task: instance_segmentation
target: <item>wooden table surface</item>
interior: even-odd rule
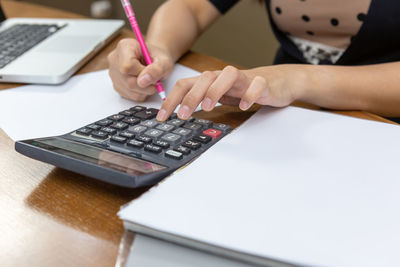
[[[123,225],[116,215],[120,206],[139,196],[149,188],[143,188],[134,190],[121,188],[92,180],[81,175],[24,157],[14,151],[14,142],[0,129],[0,262],[2,266],[114,266],[118,253],[118,249],[123,231]],[[54,9],[22,2],[8,1],[1,1],[4,11],[8,17],[39,17],[82,18],[79,15]],[[237,108],[229,107],[221,107],[210,113],[198,112],[196,116],[237,126],[254,113],[256,107],[247,112],[240,112]],[[188,53],[179,62],[199,71],[223,68],[226,64],[220,60],[196,53]],[[104,49],[77,73],[84,73],[107,68],[106,56],[116,45],[120,39],[134,36],[129,30],[124,30],[120,36]],[[387,121],[377,116],[364,112],[336,112],[346,115],[375,120]],[[0,90],[19,86],[19,84],[0,84]],[[312,108],[316,108],[309,105],[298,103],[297,105]]]

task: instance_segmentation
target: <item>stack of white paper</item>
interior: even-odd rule
[[[226,137],[192,163],[122,209],[118,214],[128,229],[202,249],[262,264],[272,263],[266,259],[303,265],[332,266],[399,266],[400,222],[400,177],[398,168],[400,155],[400,126],[369,121],[321,112],[290,107],[283,109],[263,108],[238,129]]]

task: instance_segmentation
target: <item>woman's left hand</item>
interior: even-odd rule
[[[178,113],[178,117],[183,120],[188,119],[200,103],[203,110],[210,111],[214,108],[217,102],[230,105],[239,105],[240,109],[245,110],[251,107],[254,103],[278,107],[283,107],[288,105],[300,97],[302,91],[305,78],[305,73],[301,67],[305,65],[277,65],[245,70],[238,70],[237,68],[230,66],[225,67],[222,71],[209,71],[203,72],[200,76],[189,78],[179,80],[163,104],[157,116],[157,120],[161,121],[165,121],[175,109],[177,105],[181,104]]]

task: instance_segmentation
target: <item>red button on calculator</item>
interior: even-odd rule
[[[203,134],[204,134],[213,138],[215,138],[219,137],[222,133],[221,131],[214,129],[210,129],[212,128],[208,129],[204,131],[203,130]]]

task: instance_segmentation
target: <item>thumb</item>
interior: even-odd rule
[[[155,83],[165,77],[168,71],[168,70],[165,63],[164,63],[160,60],[155,60],[153,63],[144,68],[141,72],[138,77],[137,83],[141,88],[145,88]]]

